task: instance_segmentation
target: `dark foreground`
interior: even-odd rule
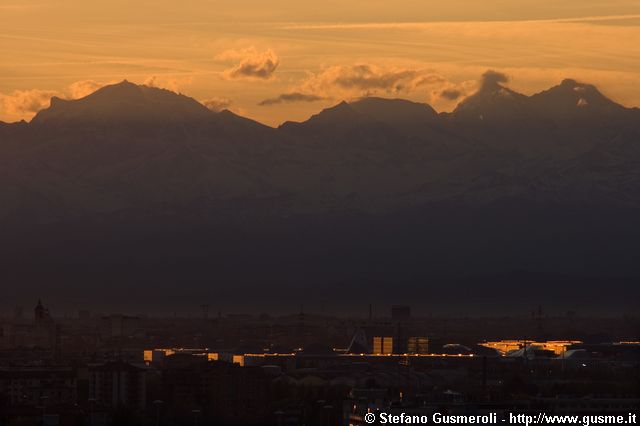
[[[224,314],[204,305],[194,315],[158,318],[96,313],[82,310],[72,317],[53,318],[42,304],[37,305],[34,318],[19,311],[0,320],[0,425],[363,425],[368,414],[391,416],[411,415],[413,419],[466,415],[497,417],[513,415],[628,415],[637,411],[640,403],[640,368],[639,317],[586,318],[575,312],[549,316],[539,307],[523,315],[499,318],[448,318],[441,316],[413,317],[408,306],[396,306],[382,314],[371,308],[368,318],[340,318],[302,313],[284,316]]]

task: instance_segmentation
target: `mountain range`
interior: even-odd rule
[[[0,124],[0,223],[5,237],[0,245],[1,272],[20,288],[84,299],[98,295],[130,293],[131,300],[148,298],[149,290],[174,294],[176,281],[185,283],[184,300],[211,296],[237,300],[233,287],[242,284],[261,297],[280,299],[283,292],[296,300],[312,294],[332,300],[341,291],[387,299],[383,289],[397,288],[397,299],[448,298],[465,307],[443,283],[457,282],[476,297],[523,298],[509,290],[514,281],[541,289],[538,298],[555,304],[551,292],[568,282],[564,302],[590,305],[595,294],[614,307],[639,291],[628,284],[640,276],[640,227],[636,226],[640,205],[640,110],[613,103],[594,86],[568,80],[533,96],[520,95],[499,82],[488,81],[450,113],[438,113],[428,105],[399,99],[367,98],[337,104],[302,122],[286,122],[275,129],[226,111],[213,112],[195,100],[169,91],[124,82],[107,86],[80,100],[54,99],[28,123]]]

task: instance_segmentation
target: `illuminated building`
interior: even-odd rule
[[[411,354],[429,354],[429,339],[426,337],[420,337],[412,336],[407,339],[407,344],[406,353]]]
[[[393,348],[394,338],[389,336],[375,336],[373,339],[373,354],[393,354]]]
[[[185,354],[204,358],[209,361],[218,361],[233,362],[233,354],[226,352],[212,352],[207,348],[156,348],[154,349],[147,349],[143,350],[143,359],[146,365],[161,365],[167,357],[177,354]]]
[[[528,340],[504,340],[500,341],[486,342],[480,344],[480,345],[497,350],[503,355],[523,349],[526,346],[534,346],[546,351],[552,351],[555,355],[560,356],[567,351],[570,346],[582,343],[583,342],[575,340],[559,341],[552,341],[540,342]]]
[[[394,336],[375,336],[373,339],[373,354],[381,355],[398,354],[429,354],[429,339],[426,337],[412,336],[405,338]]]

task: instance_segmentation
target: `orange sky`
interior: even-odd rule
[[[610,97],[629,106],[640,106],[640,3],[636,0],[535,0],[449,0],[345,1],[237,0],[232,2],[207,0],[176,1],[72,0],[1,0],[0,17],[0,121],[28,119],[39,109],[47,106],[50,96],[80,97],[105,84],[126,79],[183,92],[215,108],[226,108],[274,126],[287,119],[300,120],[340,100],[369,95],[406,98],[429,103],[439,110],[450,110],[464,95],[474,91],[477,77],[489,67],[510,75],[512,88],[530,94],[570,77],[596,84]]]

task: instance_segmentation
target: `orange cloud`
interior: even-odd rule
[[[351,98],[364,96],[412,94],[419,90],[436,87],[441,88],[450,84],[446,79],[436,72],[427,69],[392,67],[384,67],[368,64],[357,64],[348,66],[333,66],[326,68],[319,72],[310,74],[307,79],[302,82],[296,91],[315,95],[320,97]]]
[[[154,75],[147,78],[143,83],[145,85],[150,87],[166,89],[177,93],[180,92],[181,88],[191,83],[191,78],[180,78],[169,76],[160,76]]]
[[[69,93],[71,99],[77,99],[85,97],[96,91],[107,84],[103,83],[100,83],[93,80],[81,80],[73,83],[69,85],[68,89]]]
[[[224,98],[217,97],[201,101],[201,103],[214,112],[218,112],[229,108],[233,103],[232,99]]]
[[[30,90],[18,90],[14,91],[10,94],[0,94],[0,109],[5,114],[12,117],[21,118],[29,118],[42,109],[49,107],[51,97],[61,95],[58,91],[32,89]]]
[[[324,97],[313,94],[309,94],[298,92],[291,92],[282,94],[276,97],[266,99],[258,103],[258,105],[263,106],[267,106],[285,103],[306,102],[314,102],[327,99]]]
[[[117,82],[117,80],[113,80],[109,82],[99,82],[92,80],[82,80],[72,83],[63,90],[43,90],[39,89],[21,90],[17,90],[7,94],[0,93],[0,119],[14,121],[24,119],[29,120],[39,111],[49,107],[51,97],[55,96],[64,99],[77,99],[85,97],[105,86]],[[143,84],[152,87],[163,88],[177,92],[181,86],[190,81],[186,79],[180,79],[172,77],[156,76],[151,76],[145,80]]]
[[[237,61],[238,63],[232,67],[227,69],[223,72],[223,76],[228,79],[259,79],[264,80],[271,79],[279,65],[280,61],[278,55],[271,49],[264,51],[259,51],[254,47],[237,50],[228,50],[216,56],[216,59],[223,61]]]
[[[452,101],[459,99],[463,94],[460,90],[453,88],[448,88],[440,91],[438,94],[441,98]]]
[[[482,87],[490,86],[494,86],[500,83],[509,83],[509,77],[504,73],[493,70],[488,70],[482,75],[480,85]]]

